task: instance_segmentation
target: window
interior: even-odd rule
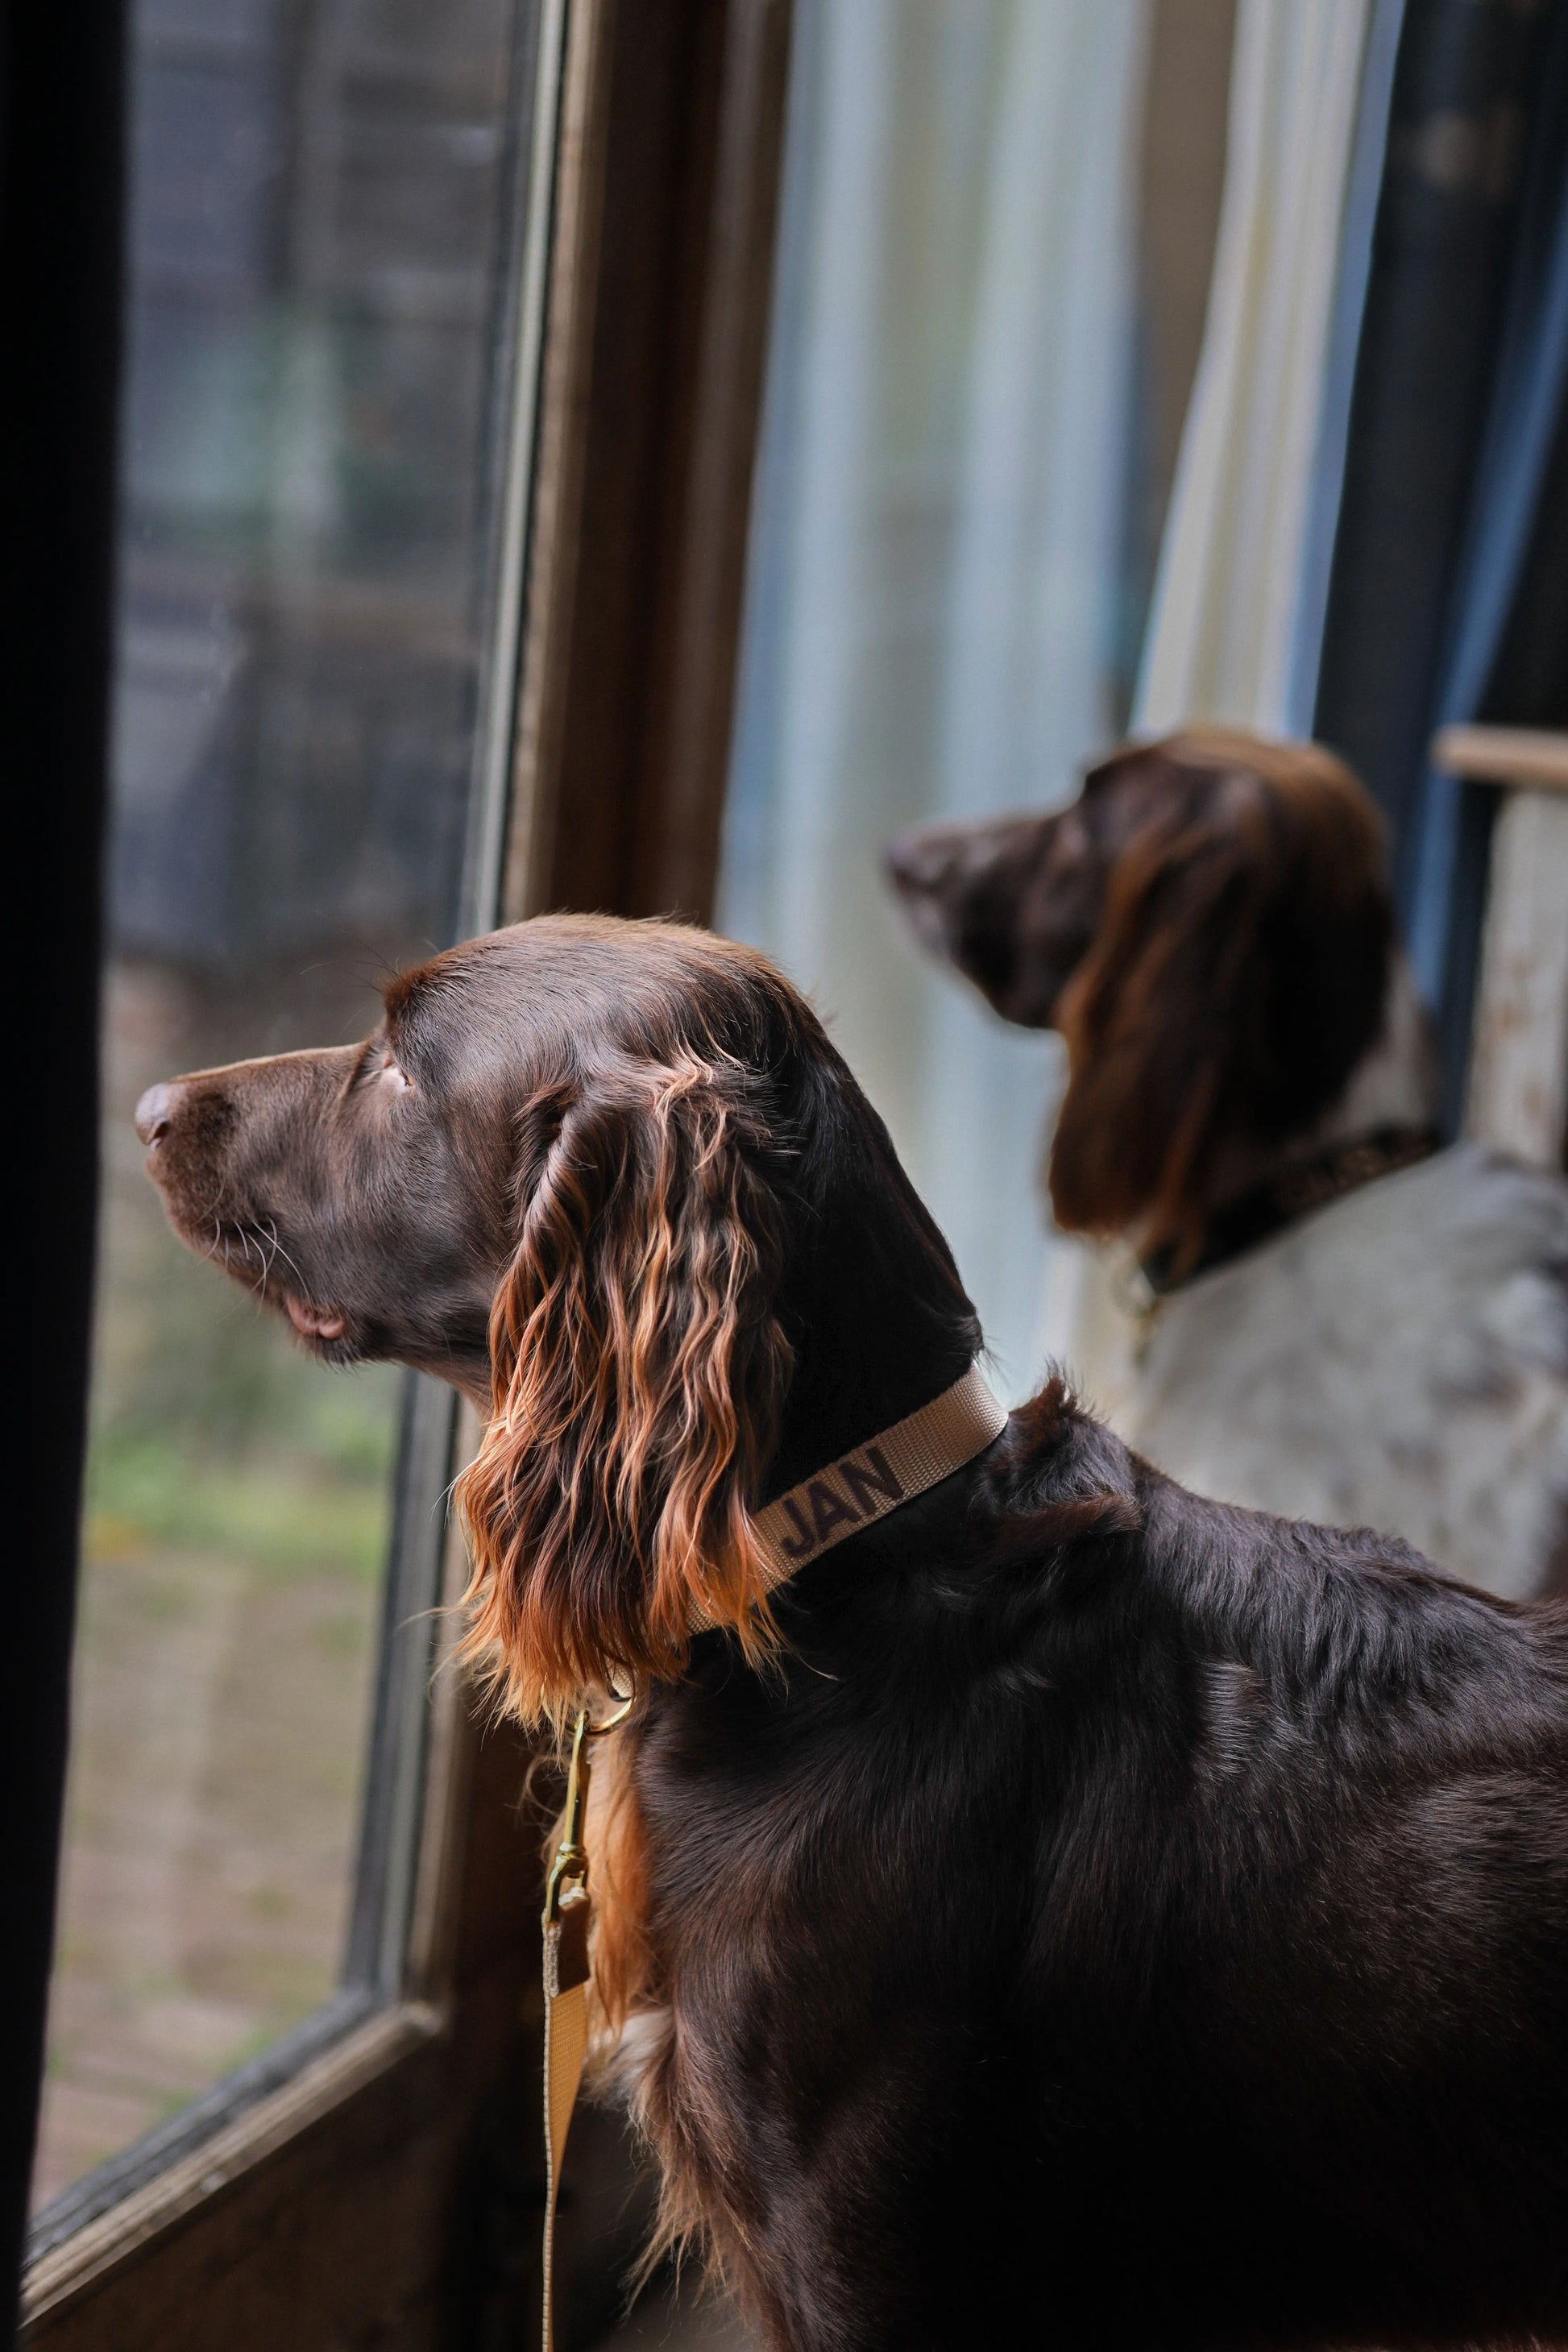
[[[62,2191],[250,2063],[347,1989],[349,2009],[399,1988],[454,1410],[449,1393],[385,1368],[330,1373],[166,1234],[130,1121],[142,1088],[173,1072],[362,1034],[374,1021],[377,978],[493,917],[497,679],[486,669],[498,599],[517,593],[505,470],[527,243],[534,14],[513,0],[466,0],[430,13],[384,0],[141,0],[134,13],[129,361],[125,383],[99,1285],[67,1836],[37,2181],[45,2242],[120,2183]]]

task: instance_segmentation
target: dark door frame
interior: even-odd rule
[[[0,1849],[0,1904],[14,1975],[0,2034],[0,2180],[7,2298],[13,2298],[31,2171],[51,1948],[67,1737],[97,1187],[97,1076],[100,866],[106,788],[121,270],[125,33],[118,0],[92,0],[80,10],[10,8],[0,26],[0,729],[7,772],[8,1066],[13,1108],[26,1127],[13,1137],[7,1328],[18,1376],[5,1416],[10,1569],[0,1662],[0,1785],[6,1792],[6,1832]]]

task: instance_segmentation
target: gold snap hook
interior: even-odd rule
[[[588,1742],[615,1729],[627,1717],[635,1702],[636,1691],[623,1697],[612,1691],[620,1701],[612,1713],[598,1724],[592,1721],[586,1706],[579,1711],[574,1731],[561,1834],[547,1882],[543,1923],[546,1929],[560,1921],[563,1905],[583,1900],[587,1895],[588,1862],[583,1833],[589,1783]]]
[[[619,1701],[613,1712],[602,1722],[587,1723],[584,1736],[591,1738],[604,1736],[620,1725],[626,1717],[635,1703],[636,1696],[635,1691],[623,1696],[615,1691],[612,1685],[610,1696]]]

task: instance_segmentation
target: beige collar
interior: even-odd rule
[[[758,1513],[753,1523],[770,1591],[827,1549],[921,1495],[975,1458],[998,1437],[1008,1417],[976,1361],[956,1383],[923,1407],[806,1478]]]

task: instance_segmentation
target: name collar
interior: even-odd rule
[[[926,1405],[800,1482],[757,1514],[753,1522],[769,1591],[842,1540],[881,1519],[967,1465],[993,1444],[1009,1418],[975,1361],[958,1381]]]

